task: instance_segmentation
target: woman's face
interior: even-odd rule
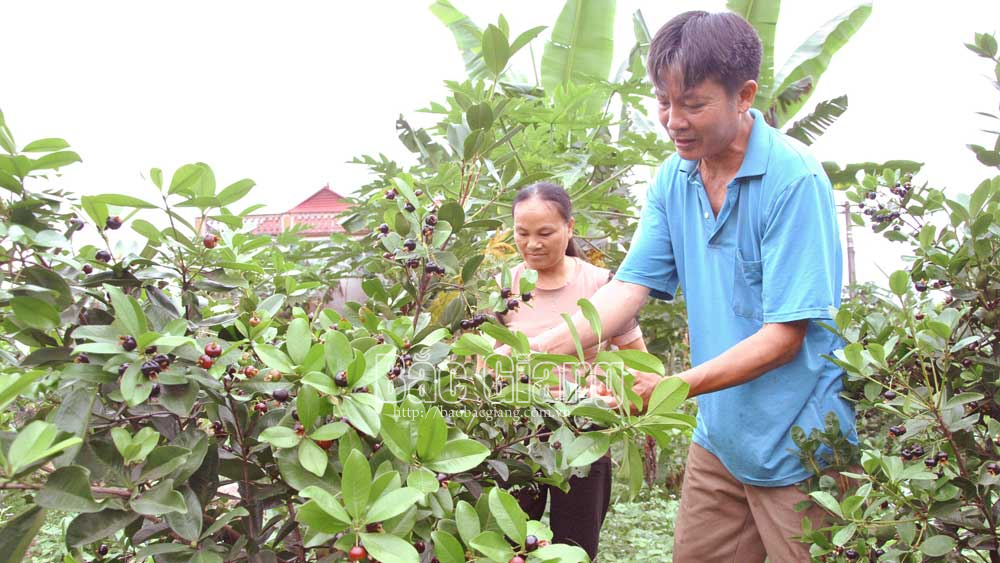
[[[574,222],[572,218],[568,221],[563,220],[557,205],[534,196],[517,204],[514,210],[514,224],[515,242],[520,253],[529,268],[540,271],[549,269],[559,265],[565,256],[566,249],[572,236]]]

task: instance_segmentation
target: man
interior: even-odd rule
[[[808,498],[793,485],[812,476],[799,460],[789,432],[796,424],[806,431],[823,426],[823,417],[832,410],[839,416],[843,432],[855,441],[853,407],[838,395],[842,388],[841,370],[821,357],[840,347],[838,338],[817,324],[839,306],[841,285],[841,251],[831,186],[820,165],[800,145],[769,126],[753,107],[762,49],[754,29],[736,14],[698,12],[680,14],[659,30],[650,46],[648,66],[659,103],[659,117],[677,151],[661,168],[648,191],[644,210],[627,256],[615,278],[591,298],[602,320],[604,334],[616,332],[636,315],[648,295],[669,300],[682,287],[688,312],[692,368],[679,374],[698,398],[698,424],[689,453],[675,537],[674,558],[678,562],[750,561],[794,562],[809,561],[809,546],[790,539],[800,534],[803,515],[818,524],[824,513],[816,506],[798,513],[793,505]],[[562,324],[532,339],[532,349],[569,354],[574,347],[568,328]],[[586,346],[596,340],[587,322],[579,312],[572,319]],[[644,381],[637,386],[647,399],[653,385]]]

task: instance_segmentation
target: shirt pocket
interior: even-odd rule
[[[737,252],[735,264],[732,304],[735,315],[759,321],[763,321],[762,300],[762,261],[743,260],[741,253]]]

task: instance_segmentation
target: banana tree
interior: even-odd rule
[[[871,13],[871,2],[865,2],[834,17],[815,32],[785,62],[779,71],[775,70],[774,54],[775,36],[780,10],[780,0],[729,0],[726,7],[748,20],[757,31],[763,43],[763,53],[756,106],[772,126],[783,127],[799,112],[810,98],[833,57],[863,25]],[[819,103],[812,112],[791,124],[784,132],[806,144],[810,144],[825,132],[848,108],[848,99],[845,94]]]

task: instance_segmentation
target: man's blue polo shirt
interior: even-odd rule
[[[855,441],[853,407],[838,394],[843,390],[842,370],[821,356],[842,347],[840,338],[818,325],[816,319],[831,319],[831,309],[839,307],[842,276],[840,240],[832,188],[821,166],[798,143],[770,127],[757,110],[752,110],[754,122],[743,162],[717,216],[713,213],[695,161],[687,161],[675,154],[662,166],[647,193],[645,207],[628,253],[615,278],[648,287],[654,297],[671,300],[679,285],[683,289],[688,315],[692,364],[697,365],[716,357],[756,332],[765,324],[810,319],[807,332],[799,354],[790,362],[742,385],[698,396],[698,423],[693,440],[717,456],[738,480],[755,486],[786,486],[811,476],[801,463],[789,432],[796,424],[808,433],[814,428],[822,429],[824,416],[832,410],[839,416],[843,432]]]

